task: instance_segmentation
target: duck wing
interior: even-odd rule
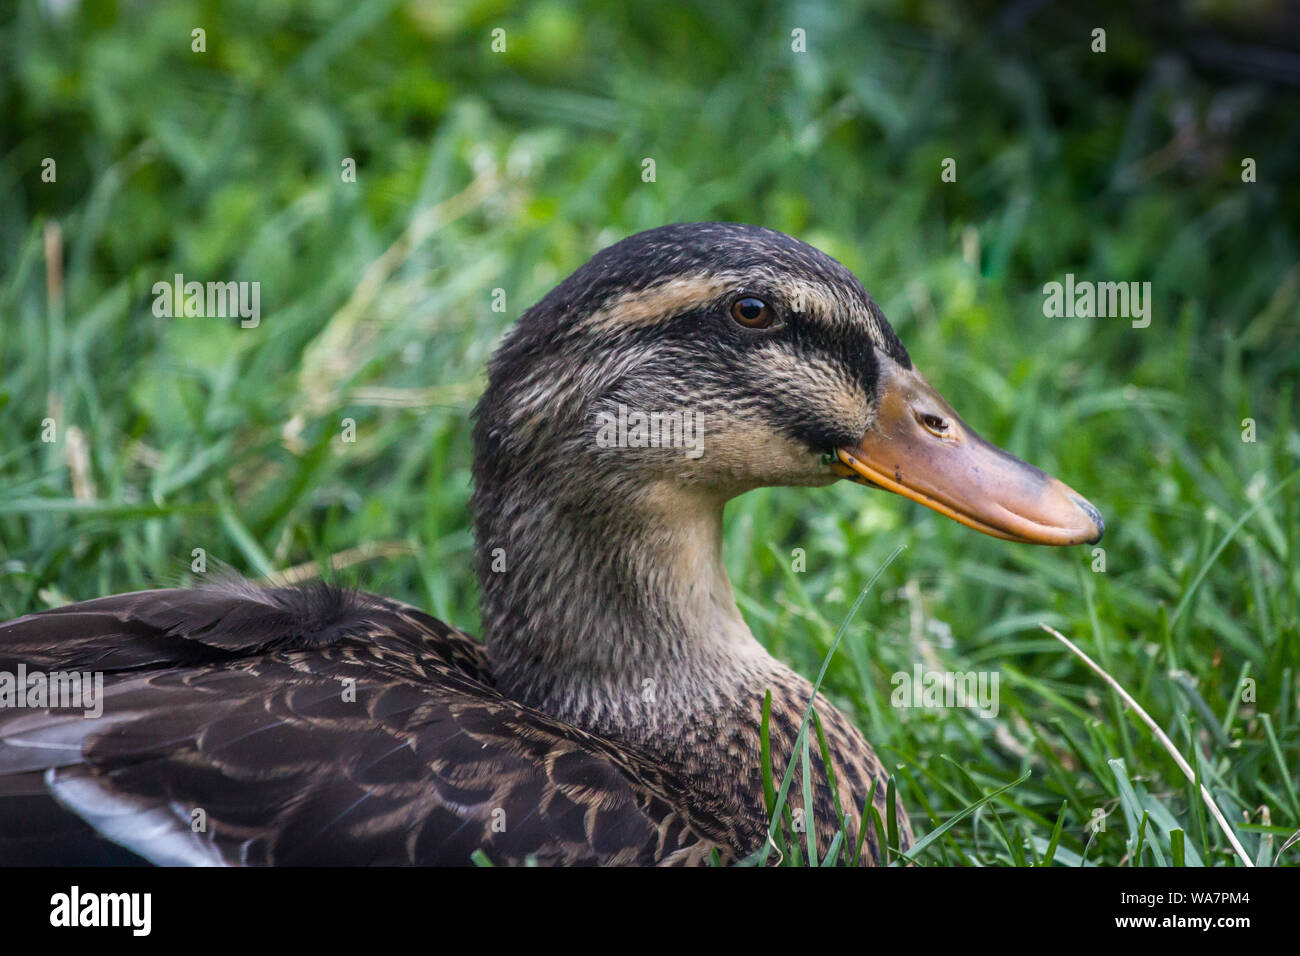
[[[671,796],[678,788],[649,760],[508,699],[494,689],[480,645],[467,635],[399,602],[325,586],[264,589],[228,580],[214,587],[136,592],[83,602],[0,624],[0,674],[10,674],[9,691],[0,679],[0,752],[0,863],[290,864],[469,864],[476,849],[494,863],[633,864],[701,862],[719,844]],[[67,694],[72,673],[82,675],[83,697],[57,700],[58,686]],[[98,698],[84,696],[102,681]],[[44,679],[47,699],[34,690]]]

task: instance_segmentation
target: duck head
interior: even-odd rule
[[[842,264],[807,244],[772,230],[736,224],[700,223],[668,226],[640,233],[603,250],[525,314],[497,353],[478,415],[479,480],[505,473],[528,475],[584,468],[582,485],[634,492],[670,483],[727,497],[764,485],[820,485],[843,479],[902,495],[986,534],[1020,542],[1061,546],[1098,541],[1104,522],[1098,510],[1068,485],[982,439],[922,376],[872,297]]]

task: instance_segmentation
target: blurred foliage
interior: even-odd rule
[[[255,575],[353,552],[340,575],[472,627],[476,619],[468,521],[469,416],[484,361],[507,323],[598,248],[639,229],[679,220],[738,219],[794,233],[845,261],[877,297],[924,372],[987,437],[1065,478],[1108,516],[1104,575],[1089,549],[1049,553],[986,540],[905,502],[851,488],[757,491],[729,507],[727,562],[755,634],[806,674],[815,669],[856,590],[897,542],[906,544],[832,668],[827,685],[897,769],[903,799],[922,833],[1030,768],[1032,779],[951,830],[928,851],[928,861],[1022,863],[1041,859],[1063,803],[1066,825],[1054,862],[1132,862],[1136,844],[1112,760],[1121,758],[1158,831],[1182,827],[1208,863],[1229,859],[1175,766],[1094,679],[1035,626],[1044,620],[1074,636],[1144,703],[1190,755],[1261,860],[1300,824],[1296,792],[1300,483],[1281,484],[1298,467],[1300,66],[1298,18],[1282,3],[1181,2],[1150,11],[1030,3],[800,2],[758,5],[442,2],[21,0],[0,26],[0,618],[74,599],[186,579],[193,547]],[[890,675],[918,662],[953,670],[1000,669],[1001,715],[890,709]],[[1065,277],[1153,283],[1152,326],[1136,330],[1124,319],[1044,318],[1042,286]],[[151,286],[174,276],[261,283],[262,323],[154,317]],[[1091,839],[1082,828],[1095,806],[1115,811],[1109,830]],[[794,547],[808,550],[808,574],[788,571]],[[1240,702],[1242,676],[1258,681],[1258,702]],[[338,442],[343,418],[358,422],[357,444]],[[1093,28],[1107,29],[1107,52],[1091,52]],[[957,182],[940,181],[943,158],[957,160]],[[1243,183],[1242,158],[1255,159],[1259,180]],[[1242,442],[1242,419],[1257,422],[1258,442]],[[792,52],[793,29],[806,30],[807,53]],[[57,161],[57,182],[41,181],[44,158]],[[506,290],[507,313],[491,311],[495,288]],[[491,52],[492,30],[505,30],[506,52]],[[656,182],[642,182],[643,159],[655,159]]]

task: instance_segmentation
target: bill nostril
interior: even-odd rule
[[[946,437],[950,431],[950,425],[947,419],[941,416],[929,413],[922,413],[919,417],[925,428],[934,434],[939,437]]]

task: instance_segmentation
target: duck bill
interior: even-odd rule
[[[986,534],[1013,541],[1051,545],[1067,545],[1099,541],[1105,526],[1098,510],[1066,484],[979,437],[916,370],[895,366],[886,373],[875,425],[855,445],[838,449],[834,469],[843,477],[897,493]]]

